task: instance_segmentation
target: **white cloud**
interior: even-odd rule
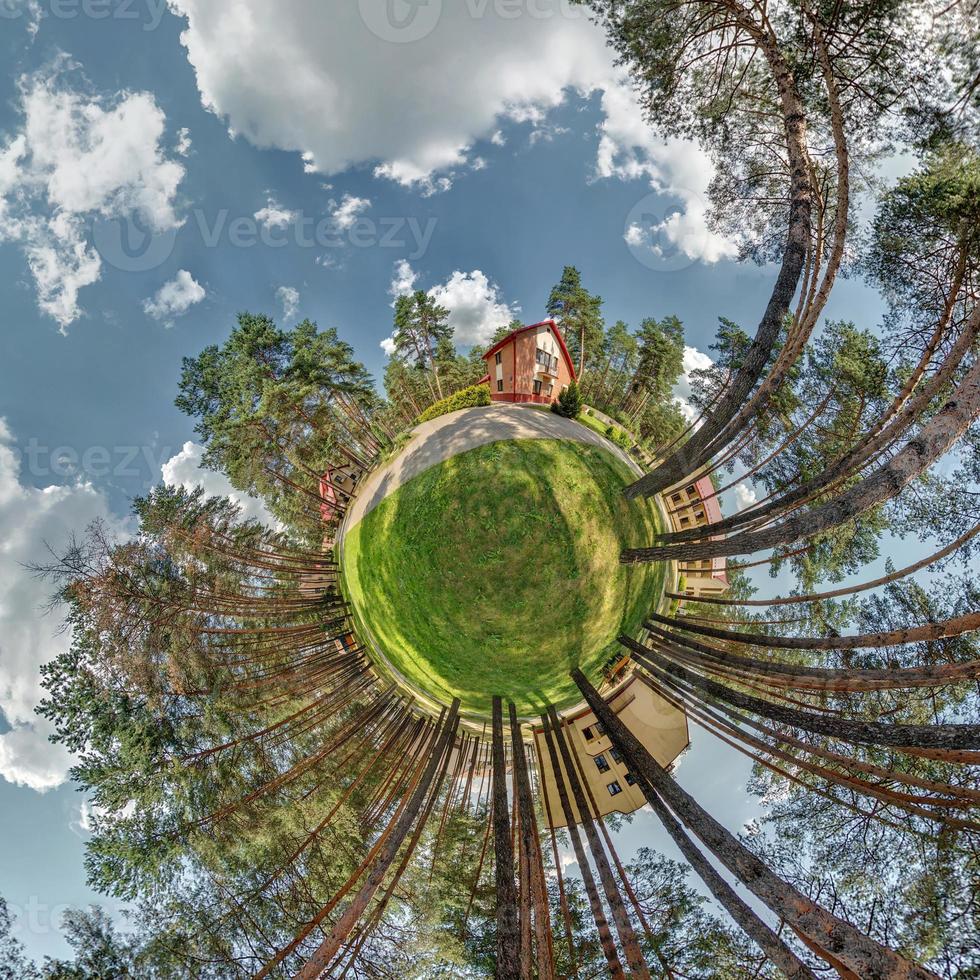
[[[259,499],[234,489],[224,474],[202,468],[201,463],[205,448],[189,440],[178,453],[162,465],[162,479],[167,485],[192,490],[201,486],[208,496],[217,496],[228,497],[240,507],[244,518],[254,518],[273,526],[277,523],[268,512],[263,502]]]
[[[371,200],[347,194],[338,202],[331,202],[331,216],[336,227],[341,230],[348,230],[355,224],[359,216],[371,206]]]
[[[97,519],[105,520],[110,528],[121,532],[123,525],[111,514],[105,496],[86,483],[47,486],[39,489],[22,480],[22,468],[11,433],[4,420],[0,419],[0,626],[0,711],[10,730],[0,735],[0,776],[13,783],[44,792],[63,783],[71,760],[64,747],[49,742],[50,726],[33,712],[43,695],[40,683],[40,667],[68,649],[69,637],[61,632],[59,614],[44,615],[44,609],[53,587],[38,579],[24,566],[51,561],[48,545],[57,550],[66,544],[70,535]]]
[[[699,413],[690,402],[692,392],[691,385],[691,375],[694,371],[707,369],[714,363],[708,355],[693,347],[685,346],[683,358],[683,374],[674,389],[675,400],[688,422],[692,422],[698,417]]]
[[[299,212],[284,208],[270,195],[265,206],[254,213],[253,217],[266,229],[284,229],[293,224],[299,216]]]
[[[469,273],[455,271],[446,283],[430,289],[428,295],[450,311],[449,322],[454,331],[454,340],[457,345],[468,346],[487,343],[498,327],[508,325],[514,317],[514,310],[502,302],[497,286],[479,269]]]
[[[605,118],[600,127],[601,135],[596,164],[596,174],[598,178],[627,180],[646,179],[657,192],[677,198],[683,206],[651,228],[652,238],[639,225],[631,224],[626,233],[626,243],[634,247],[646,243],[656,251],[656,236],[661,236],[690,259],[712,263],[737,255],[737,245],[708,229],[706,195],[714,172],[711,160],[691,141],[659,137],[645,121],[632,87],[623,75],[615,83],[605,88],[601,99]]]
[[[184,315],[194,305],[202,301],[206,295],[205,289],[195,281],[192,275],[186,270],[179,270],[174,280],[165,283],[152,299],[145,300],[143,306],[145,313],[154,319],[166,321],[168,326],[172,325],[174,318]]]
[[[643,245],[646,239],[646,234],[641,225],[632,222],[628,227],[624,235],[624,239],[629,246],[636,247]]]
[[[282,308],[283,314],[283,318],[288,321],[292,319],[296,314],[298,310],[300,302],[300,296],[299,292],[296,288],[287,286],[280,286],[277,290],[277,297]]]
[[[88,241],[86,227],[93,218],[115,219],[137,214],[155,232],[176,229],[181,223],[176,213],[176,191],[184,175],[183,165],[165,157],[161,144],[165,131],[165,116],[149,92],[122,92],[107,98],[71,88],[65,76],[78,73],[65,56],[44,72],[22,76],[18,82],[22,129],[0,148],[0,241],[20,243],[36,285],[39,309],[56,320],[63,331],[82,315],[78,293],[101,278],[101,258]]]
[[[477,156],[470,161],[471,170],[478,171],[485,170],[488,164],[485,158]]]
[[[177,137],[177,143],[175,149],[179,155],[185,157],[189,155],[192,147],[192,141],[189,129],[185,127],[178,130]]]
[[[480,140],[504,146],[503,122],[530,126],[532,143],[561,133],[548,116],[572,94],[600,93],[604,120],[600,127],[595,177],[644,181],[680,202],[683,216],[672,215],[658,234],[690,258],[711,262],[735,255],[734,245],[707,230],[703,200],[713,171],[708,157],[690,142],[657,137],[647,125],[624,69],[617,67],[601,27],[590,22],[587,9],[568,5],[567,0],[541,0],[521,16],[490,3],[477,21],[467,3],[445,3],[427,35],[410,43],[392,43],[393,28],[369,13],[382,4],[361,2],[328,7],[299,0],[239,0],[232,12],[206,0],[171,0],[172,9],[187,19],[182,41],[195,72],[203,105],[225,119],[231,130],[259,146],[300,152],[306,172],[337,173],[359,164],[373,166],[375,175],[429,195],[449,190]]]
[[[488,342],[498,327],[508,325],[513,319],[518,309],[503,303],[497,286],[479,269],[466,273],[457,270],[443,283],[428,289],[428,296],[450,311],[448,321],[454,332],[454,341],[458,346],[467,347]],[[416,289],[419,277],[406,259],[395,263],[393,278],[388,293],[395,298],[410,294]],[[394,351],[393,338],[387,338],[381,342],[381,347],[390,357]]]
[[[358,163],[377,162],[387,166],[384,175],[408,184],[460,165],[477,139],[495,139],[501,119],[532,120],[561,104],[568,88],[590,91],[612,72],[612,57],[601,30],[589,22],[587,13],[558,0],[543,0],[539,16],[514,17],[488,4],[485,16],[476,21],[465,3],[444,4],[437,26],[428,36],[411,44],[398,44],[372,33],[359,10],[369,5],[354,3],[328,7],[290,0],[271,5],[258,0],[241,0],[230,13],[205,0],[172,0],[172,9],[188,18],[182,41],[195,71],[204,106],[226,118],[230,128],[255,144],[305,153],[304,163],[330,175]]]
[[[738,510],[747,508],[758,502],[758,496],[754,487],[750,483],[744,482],[737,485],[734,489],[734,494]]]
[[[393,278],[389,288],[389,294],[397,299],[398,297],[411,294],[414,290],[418,279],[418,274],[414,272],[409,262],[402,258],[395,263]]]

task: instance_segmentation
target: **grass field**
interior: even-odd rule
[[[568,674],[574,664],[593,671],[614,651],[617,634],[634,631],[662,594],[664,566],[621,566],[618,560],[621,548],[651,541],[658,527],[654,504],[626,501],[619,492],[633,478],[621,461],[598,448],[567,441],[519,440],[491,444],[466,452],[417,476],[384,501],[348,532],[344,545],[344,577],[359,618],[393,667],[419,688],[442,701],[458,694],[465,710],[487,712],[493,693],[513,699],[522,714],[536,713],[549,700],[561,707],[580,700]]]

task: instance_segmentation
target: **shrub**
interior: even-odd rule
[[[609,426],[606,430],[606,436],[619,446],[624,449],[628,450],[632,448],[632,440],[627,434],[617,427]]]
[[[557,402],[553,403],[551,409],[556,414],[573,419],[578,417],[582,407],[582,397],[577,382],[573,381],[560,393]]]
[[[491,399],[489,387],[484,384],[477,384],[461,390],[433,404],[421,414],[417,420],[417,425],[426,422],[461,409],[491,405]]]

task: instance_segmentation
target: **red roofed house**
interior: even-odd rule
[[[555,402],[560,394],[576,377],[575,369],[564,340],[554,321],[550,320],[521,328],[511,333],[491,348],[484,356],[489,370],[483,381],[489,384],[492,401],[548,404]]]
[[[682,483],[666,491],[663,496],[675,530],[680,531],[721,521],[722,515],[711,477],[705,476],[692,483],[686,484]],[[693,598],[722,595],[728,588],[725,557],[717,557],[712,559],[679,562],[679,572],[686,578],[685,593]]]

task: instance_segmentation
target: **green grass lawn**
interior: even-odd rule
[[[615,650],[619,632],[634,632],[662,594],[664,566],[621,566],[618,559],[622,548],[652,541],[659,524],[653,503],[626,501],[619,491],[633,479],[623,462],[597,448],[569,441],[520,440],[495,443],[469,451],[425,472],[396,491],[348,532],[344,545],[344,578],[359,618],[392,665],[417,687],[442,701],[458,694],[466,711],[486,712],[494,693],[514,700],[521,714],[535,714],[548,700],[562,708],[580,698],[568,675],[574,664],[593,672]]]

